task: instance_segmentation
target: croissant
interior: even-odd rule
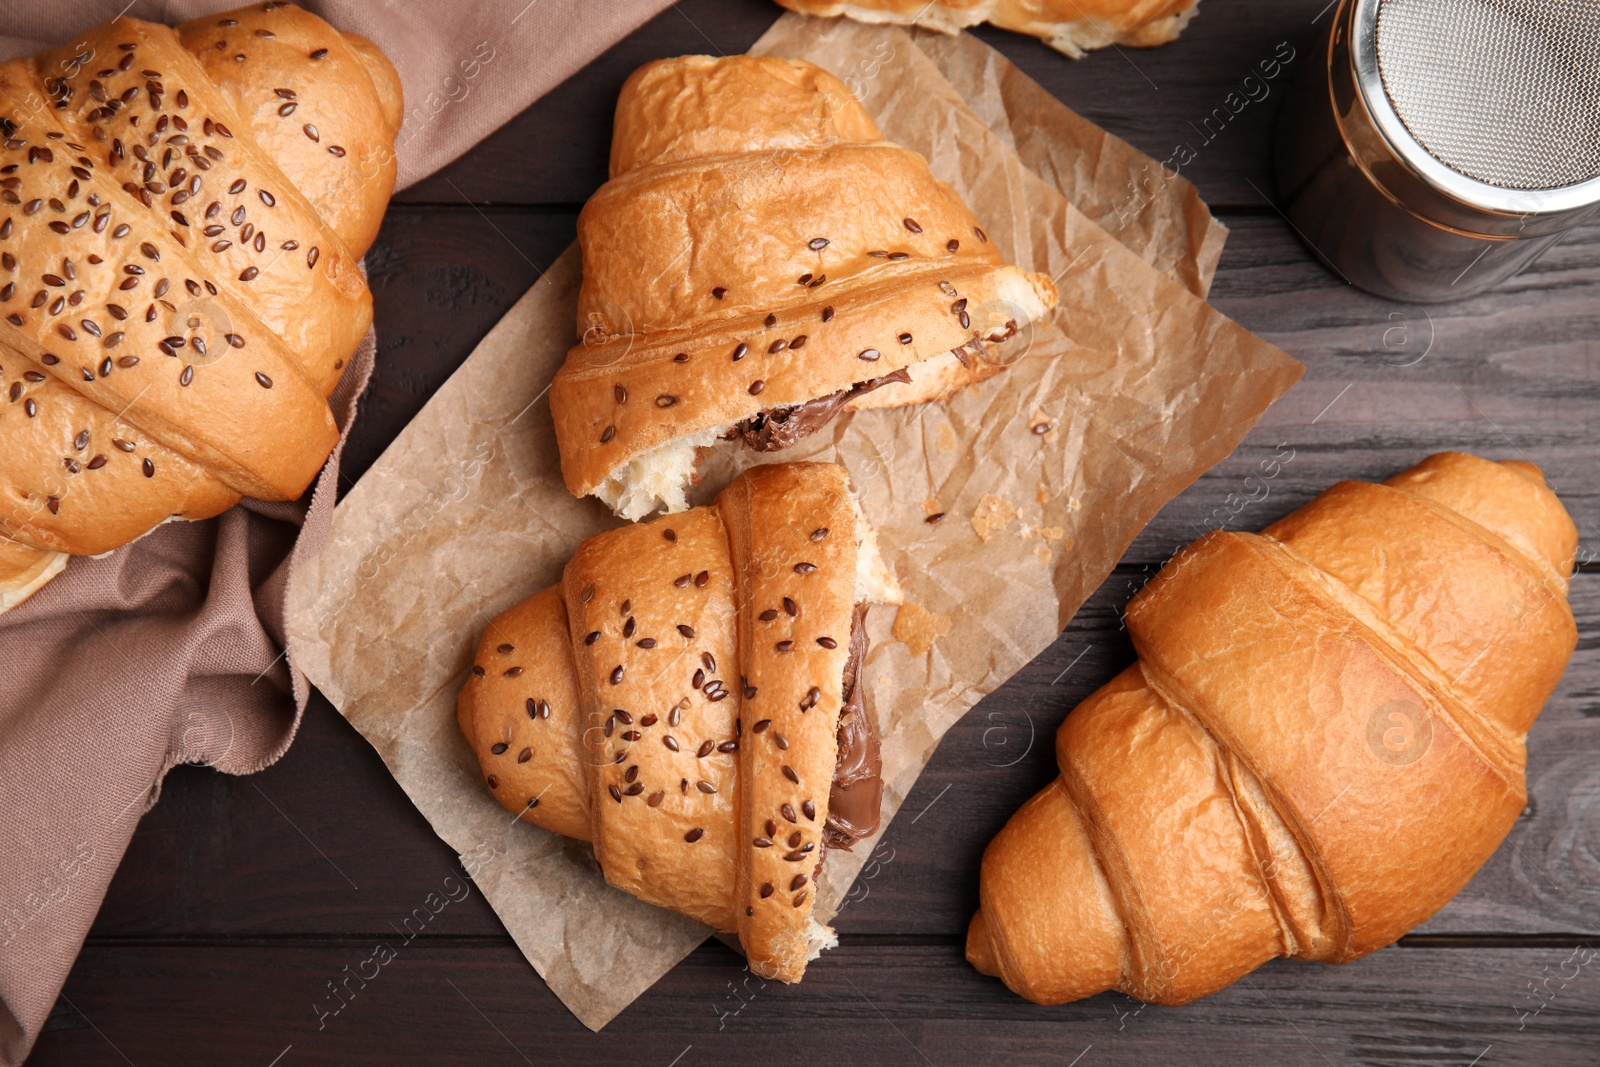
[[[1056,738],[1060,777],[1028,802],[989,845],[982,862],[980,904],[966,939],[968,961],[1031,1000],[1052,1005],[1114,988],[1158,1004],[1180,1004],[1219,990],[1275,956],[1344,963],[1389,944],[1451,900],[1495,849],[1525,807],[1524,734],[1557,683],[1577,640],[1565,594],[1576,548],[1576,528],[1534,466],[1442,452],[1381,484],[1342,482],[1259,534],[1211,532],[1173,558],[1129,605],[1126,622],[1140,659],[1069,714]]]
[[[358,263],[374,236],[395,177],[392,137],[402,118],[398,76],[375,46],[290,5],[269,2],[171,28],[122,16],[60,48],[0,65],[0,432],[0,496],[0,611],[14,605],[62,568],[66,555],[108,553],[170,518],[199,519],[219,514],[245,495],[293,500],[311,483],[338,438],[327,398],[372,320],[371,298]]]
[[[1199,0],[931,0],[776,0],[784,8],[804,14],[832,17],[843,15],[867,23],[911,24],[951,34],[986,21],[997,27],[1042,38],[1046,44],[1072,58],[1081,58],[1090,50],[1115,45],[1154,47],[1174,41],[1195,15]]]
[[[576,495],[596,494],[623,518],[684,509],[698,448],[734,438],[759,451],[777,451],[824,426],[842,410],[936,400],[1002,369],[984,353],[1055,303],[1056,291],[1049,278],[1008,266],[957,193],[932,175],[920,154],[885,141],[864,108],[836,78],[810,63],[773,58],[689,56],[646,64],[627,79],[617,106],[609,181],[586,204],[577,222],[584,267],[577,319],[582,336],[552,383],[550,398],[566,485]]]
[[[753,970],[766,977],[795,982],[832,933],[812,918],[815,879],[829,848],[845,848],[877,829],[882,792],[878,744],[865,711],[860,669],[867,646],[864,622],[868,600],[894,600],[895,592],[841,468],[828,463],[759,466],[737,477],[712,505],[610,531],[583,543],[565,567],[561,581],[489,623],[458,701],[458,721],[498,802],[522,819],[592,844],[596,861],[611,885],[740,937]]]

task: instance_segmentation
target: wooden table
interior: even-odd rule
[[[1269,132],[1288,77],[1206,135],[1204,123],[1263,61],[1292,48],[1299,69],[1327,15],[1326,0],[1209,0],[1181,42],[1157,51],[1102,52],[1075,64],[1027,38],[979,32],[1063,101],[1159,159],[1187,141],[1198,156],[1185,170],[1232,232],[1212,296],[1218,308],[1307,363],[1306,378],[1263,419],[1240,449],[1164,510],[1053,647],[950,731],[837,922],[842,940],[792,989],[751,977],[736,954],[710,941],[597,1036],[580,1026],[525,962],[477,892],[440,910],[410,942],[396,931],[458,867],[370,749],[324,699],[314,698],[294,749],[274,768],[248,779],[180,768],[139,829],[33,1059],[35,1064],[552,1064],[935,1063],[939,1064],[1304,1063],[1600,1063],[1600,957],[1600,820],[1600,456],[1600,227],[1578,232],[1495,295],[1430,309],[1386,303],[1353,290],[1312,262],[1270,201]],[[1529,807],[1504,844],[1454,903],[1398,945],[1343,968],[1277,961],[1217,996],[1178,1010],[1147,1007],[1118,994],[1044,1010],[967,966],[961,951],[982,849],[1016,807],[1055,774],[1049,739],[1066,712],[1133,658],[1118,617],[1128,597],[1174,549],[1215,525],[1257,529],[1341,478],[1379,479],[1446,447],[1540,464],[1579,523],[1584,545],[1571,597],[1583,639],[1563,682],[1528,738]],[[651,57],[744,50],[778,14],[766,0],[685,0],[624,41],[454,165],[397,198],[370,261],[381,342],[379,369],[344,464],[357,478],[539,273],[573,240],[576,210],[604,179],[612,107],[624,76]],[[382,941],[399,955],[335,1015],[330,990]],[[1276,479],[1249,478],[1267,456],[1289,456]]]

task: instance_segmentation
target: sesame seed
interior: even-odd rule
[[[699,780],[696,784],[697,789],[701,792],[708,795],[717,793],[717,789],[715,785],[703,780]]]
[[[952,239],[947,242],[946,247],[949,252],[954,253],[958,251],[959,247],[959,240],[955,239]]]
[[[913,233],[921,233],[922,229],[916,221],[908,217],[902,220],[904,227],[909,231]]]
[[[687,639],[692,640],[696,637],[696,632],[692,627],[685,624],[679,624],[676,628],[681,635]]]
[[[835,639],[827,636],[823,636],[816,639],[817,644],[826,649],[832,650],[837,648],[837,643]]]
[[[808,820],[815,821],[815,804],[808,798],[802,805],[802,812]]]
[[[876,361],[880,358],[880,353],[875,349],[869,348],[860,352],[857,357],[859,360],[871,362]]]
[[[801,562],[794,565],[794,572],[803,575],[811,573],[817,569],[815,564],[807,562]]]
[[[718,300],[723,300],[728,290],[724,287],[718,286],[713,288],[711,292],[714,298]]]
[[[928,524],[936,524],[945,518],[947,513],[945,512],[937,512],[926,517],[924,521]]]
[[[827,247],[830,243],[827,238],[818,237],[811,239],[808,243],[808,247],[814,251],[819,251]]]
[[[825,323],[830,322],[834,316],[834,308],[831,306],[825,306],[822,311],[821,316],[821,321]]]
[[[684,840],[689,843],[694,843],[701,839],[704,834],[703,828],[696,828],[690,830],[684,836]]]

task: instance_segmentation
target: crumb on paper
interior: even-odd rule
[[[1064,536],[1064,527],[1040,527],[1035,530],[1045,541],[1060,541]]]
[[[958,446],[958,441],[954,432],[948,423],[940,423],[937,428],[935,440],[936,449],[942,454],[947,454],[955,450]]]
[[[993,533],[1003,529],[1010,521],[1018,516],[1018,509],[1008,501],[985,493],[971,517],[972,526],[981,540],[987,542]]]
[[[931,612],[913,603],[901,604],[892,628],[893,637],[907,646],[913,657],[920,658],[926,654],[937,639],[945,635],[951,630],[952,620],[947,616]]]

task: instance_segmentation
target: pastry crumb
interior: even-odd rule
[[[914,603],[903,603],[898,610],[892,629],[893,637],[906,645],[913,656],[919,658],[927,653],[936,640],[949,633],[952,625],[951,619],[947,616],[931,612]]]

